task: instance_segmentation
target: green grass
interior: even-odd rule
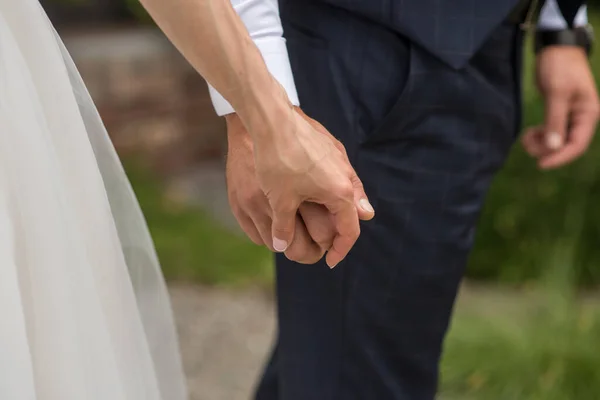
[[[450,334],[446,342],[442,373],[442,391],[444,399],[478,400],[594,400],[600,397],[600,353],[597,348],[600,337],[600,314],[597,306],[588,306],[560,297],[556,293],[525,302],[523,295],[516,295],[510,306],[494,303],[487,305],[495,311],[490,314],[490,309],[478,312],[464,306],[458,311]]]
[[[547,251],[543,257],[547,270],[543,279],[528,289],[510,289],[505,286],[480,288],[476,290],[467,290],[460,302],[446,343],[442,365],[442,390],[445,400],[502,400],[506,399],[533,400],[595,400],[600,393],[600,352],[595,351],[600,337],[600,302],[597,294],[584,296],[576,292],[571,265],[574,245],[572,241],[563,244]]]
[[[166,278],[170,280],[186,280],[218,285],[269,285],[272,281],[272,256],[269,251],[254,244],[244,237],[233,233],[223,227],[202,211],[183,207],[166,199],[162,194],[159,184],[138,168],[128,167],[128,174],[146,217]]]

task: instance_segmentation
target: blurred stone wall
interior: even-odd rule
[[[214,113],[205,82],[172,46],[159,31],[149,28],[130,28],[122,30],[60,32],[83,77],[117,149],[122,156],[133,155],[153,169],[167,176],[187,172],[199,164],[222,157],[226,148],[224,122]]]
[[[114,24],[118,22],[132,21],[133,16],[125,0],[39,0],[42,6],[54,25],[60,26],[66,24],[71,26],[76,25],[85,26],[103,24]]]

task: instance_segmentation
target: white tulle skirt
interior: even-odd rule
[[[0,0],[0,400],[182,400],[187,398],[168,294],[143,216],[105,129],[73,63],[37,0]]]

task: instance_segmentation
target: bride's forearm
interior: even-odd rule
[[[172,42],[193,66],[235,109],[253,135],[267,135],[270,130],[266,125],[275,125],[278,123],[270,120],[292,108],[285,92],[269,72],[259,51],[248,34],[247,30],[228,0],[139,0]]]

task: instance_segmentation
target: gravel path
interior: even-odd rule
[[[263,291],[255,290],[230,290],[223,288],[184,284],[170,284],[170,291],[182,348],[183,359],[191,396],[190,400],[249,400],[272,345],[275,324],[273,298]],[[463,285],[458,301],[457,308],[473,312],[483,318],[493,318],[498,313],[509,314],[524,307],[531,307],[538,303],[531,296],[519,291],[502,290],[494,287],[471,285]],[[595,298],[589,302],[597,305],[599,298]]]
[[[271,347],[275,325],[273,299],[262,290],[231,290],[187,284],[170,284],[170,291],[179,333],[184,363],[192,400],[249,400]],[[166,193],[195,205],[201,207],[226,227],[238,231],[239,227],[229,208],[225,181],[224,166],[221,161],[206,164],[189,174],[171,182]]]
[[[231,292],[224,289],[187,285],[171,285],[170,290],[178,328],[186,373],[192,400],[248,400],[259,376],[271,346],[274,328],[274,311],[272,299],[263,292],[255,291],[239,291]]]

